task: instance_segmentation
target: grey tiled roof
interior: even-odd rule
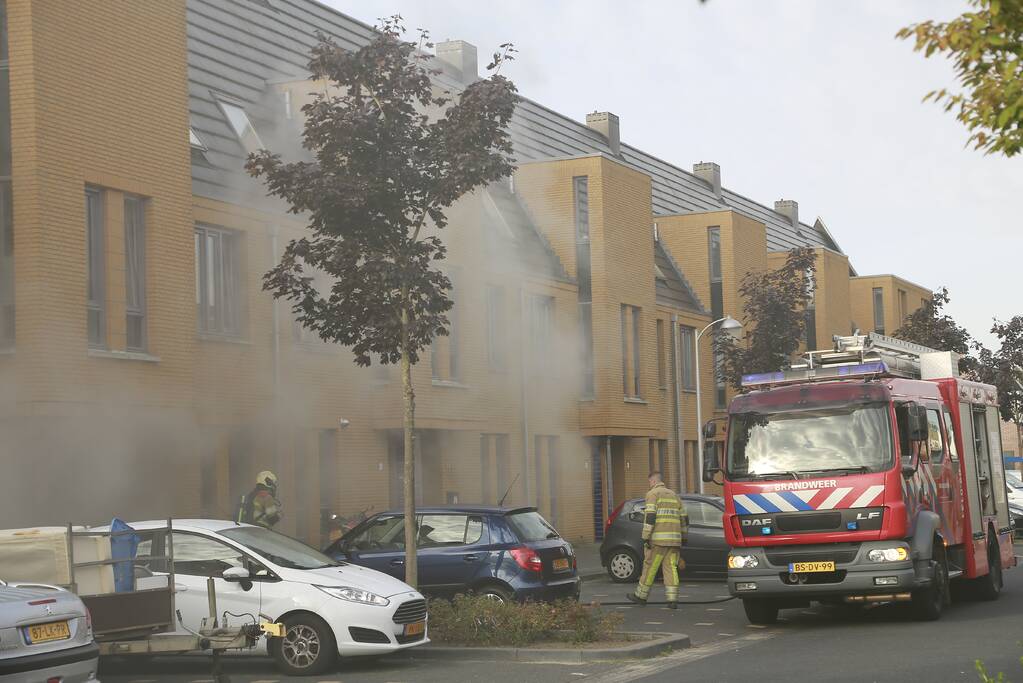
[[[676,262],[664,248],[659,240],[654,240],[656,298],[657,303],[679,309],[701,314],[709,314],[698,298]]]
[[[312,0],[187,0],[188,70],[192,125],[208,148],[205,155],[210,165],[192,164],[193,191],[200,196],[251,201],[251,193],[260,188],[240,171],[245,154],[217,104],[215,92],[243,104],[265,142],[279,123],[279,103],[266,101],[266,85],[270,81],[305,77],[308,52],[318,31],[332,36],[342,47],[357,48],[370,40],[373,33],[370,26]],[[725,188],[720,200],[706,183],[689,172],[629,145],[621,144],[621,160],[651,176],[653,185],[653,214],[689,213],[730,208],[766,224],[769,250],[780,250],[802,245],[838,247],[824,229],[803,223],[796,230],[784,215]],[[600,153],[612,155],[603,136],[579,122],[523,97],[511,124],[516,156],[521,161]],[[458,87],[449,74],[437,78],[448,87]]]

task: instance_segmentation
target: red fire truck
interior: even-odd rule
[[[836,337],[834,349],[807,353],[804,364],[787,371],[744,376],[744,391],[730,403],[724,461],[709,447],[704,456],[704,481],[723,476],[726,538],[732,548],[728,558],[729,593],[742,599],[748,619],[755,624],[773,624],[780,609],[807,606],[811,601],[846,603],[909,602],[918,619],[935,620],[950,603],[950,581],[966,582],[981,599],[996,600],[1002,588],[1002,569],[1015,565],[1001,451],[996,388],[959,377],[957,356],[876,334]],[[715,422],[704,425],[704,436],[714,437]]]

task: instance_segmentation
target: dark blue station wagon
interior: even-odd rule
[[[578,599],[579,581],[573,549],[533,507],[458,506],[417,507],[417,530],[419,591],[436,596],[448,596],[471,592],[504,601]],[[326,548],[325,553],[334,558],[375,569],[404,580],[405,545],[404,520],[402,511],[389,511],[370,517]]]

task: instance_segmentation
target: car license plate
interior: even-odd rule
[[[804,573],[831,572],[835,571],[835,561],[820,561],[818,562],[798,562],[789,564],[789,573]]]
[[[61,640],[70,638],[70,629],[67,621],[61,621],[29,626],[27,629],[29,641],[33,644],[57,640]]]
[[[410,636],[419,635],[425,632],[426,622],[424,621],[412,623],[408,624],[407,623],[404,629],[404,636]]]
[[[566,558],[555,558],[552,565],[554,571],[565,571],[569,569],[569,560]]]

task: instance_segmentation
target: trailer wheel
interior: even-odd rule
[[[308,613],[298,613],[284,619],[284,637],[269,639],[268,649],[280,671],[289,675],[310,675],[323,673],[336,664],[338,655],[336,642],[333,633],[327,624],[316,615]]]
[[[916,619],[923,621],[934,621],[940,619],[944,608],[949,602],[949,579],[947,565],[943,548],[936,544],[934,548],[936,557],[932,559],[933,569],[933,577],[931,585],[927,589],[913,593],[911,606]]]
[[[997,536],[991,535],[988,546],[988,555],[989,571],[987,575],[977,580],[977,594],[980,599],[990,601],[996,600],[1000,595],[1003,584],[1002,570],[1000,552]]]
[[[779,608],[775,602],[767,600],[743,599],[743,605],[748,621],[754,625],[771,625],[777,622]]]

